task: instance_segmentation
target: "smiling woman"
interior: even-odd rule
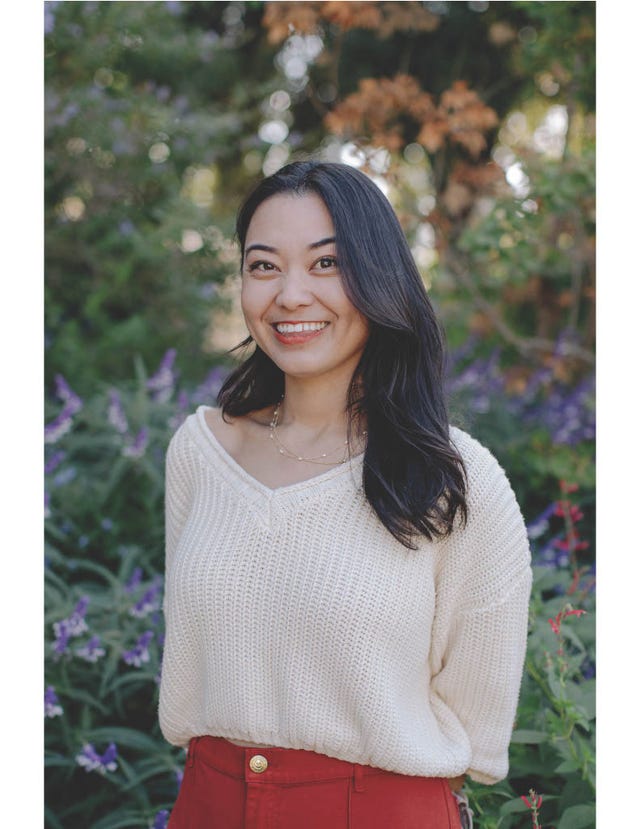
[[[465,775],[488,784],[507,776],[507,754],[524,659],[531,572],[525,526],[510,485],[494,458],[470,436],[449,425],[443,390],[444,346],[438,323],[396,216],[386,198],[363,173],[341,164],[296,161],[263,181],[240,208],[237,229],[242,255],[242,307],[254,351],[220,389],[219,409],[201,407],[176,433],[167,452],[165,640],[159,718],[167,740],[190,748],[184,777],[170,829],[233,827],[332,829],[439,829],[469,825],[456,801]]]
[[[345,293],[336,256],[335,232],[330,214],[319,196],[309,193],[301,195],[280,194],[262,203],[253,215],[248,231],[244,256],[241,302],[248,329],[259,347],[289,378],[305,379],[324,386],[337,383],[346,388],[362,355],[368,336],[368,321],[355,307]]]

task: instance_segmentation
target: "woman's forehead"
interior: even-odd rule
[[[246,237],[246,247],[255,242],[268,242],[267,237],[282,241],[295,241],[310,244],[322,238],[334,237],[334,225],[330,214],[322,199],[314,193],[307,193],[300,195],[292,193],[285,193],[272,196],[261,203],[251,218]]]

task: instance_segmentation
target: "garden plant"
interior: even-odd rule
[[[225,351],[243,336],[234,312],[238,263],[233,238],[234,210],[249,186],[293,157],[308,152],[359,165],[384,189],[396,208],[450,343],[448,387],[452,420],[487,445],[508,473],[527,523],[534,569],[527,656],[507,779],[491,787],[465,784],[479,829],[589,829],[595,826],[594,271],[594,4],[586,2],[434,3],[359,2],[81,3],[45,3],[46,400],[45,421],[45,823],[48,829],[164,828],[179,788],[185,752],[164,742],[156,720],[162,645],[164,455],[170,436],[199,404],[211,405],[234,358]]]

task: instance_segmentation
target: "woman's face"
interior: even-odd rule
[[[286,375],[293,377],[333,376],[350,381],[368,339],[368,322],[348,299],[343,287],[336,255],[335,232],[331,217],[322,199],[314,194],[280,194],[263,201],[253,215],[247,231],[242,274],[242,308],[249,331],[258,345]]]

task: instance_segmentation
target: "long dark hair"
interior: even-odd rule
[[[364,173],[344,164],[302,161],[289,164],[257,185],[239,211],[236,229],[243,259],[249,221],[260,204],[276,194],[316,194],[324,201],[333,221],[339,267],[347,297],[369,322],[370,335],[348,390],[347,409],[351,425],[366,417],[368,435],[363,468],[363,490],[374,511],[393,536],[408,548],[415,549],[415,534],[432,539],[450,534],[453,529],[457,512],[466,521],[466,477],[462,459],[451,443],[443,385],[445,351],[443,334],[395,213],[377,186]],[[217,399],[224,415],[239,416],[277,403],[284,391],[284,374],[268,356],[256,345],[254,352],[225,380]],[[251,336],[240,345],[251,343]]]

